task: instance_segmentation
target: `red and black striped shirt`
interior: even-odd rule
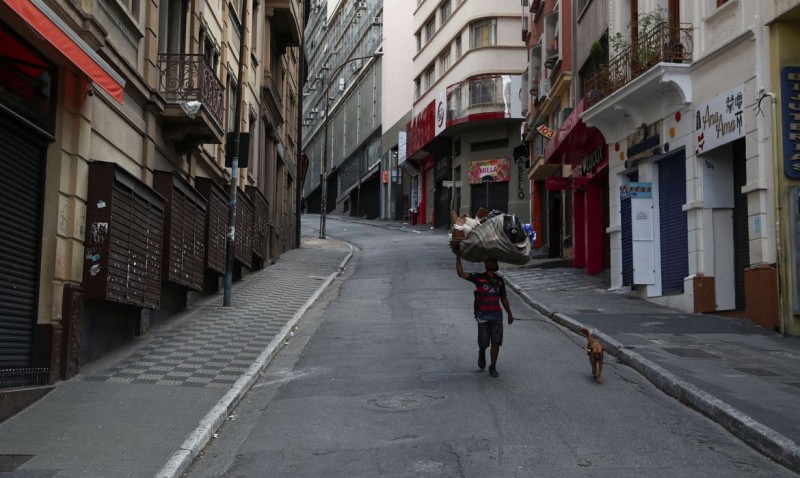
[[[500,299],[506,297],[506,291],[504,281],[500,276],[496,275],[492,277],[485,273],[470,273],[468,280],[476,285],[475,296],[478,307],[478,319],[483,320],[502,320],[503,317],[500,303]]]

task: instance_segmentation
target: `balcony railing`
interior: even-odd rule
[[[493,113],[501,113],[507,116],[510,112],[511,93],[510,88],[510,76],[504,75],[489,75],[473,78],[451,85],[447,88],[448,122],[468,119],[471,115]]]
[[[653,28],[647,35],[637,39],[633,44],[626,48],[597,71],[587,77],[584,83],[584,96],[587,102],[587,107],[594,105],[660,63],[690,63],[692,59],[693,42],[691,25],[671,26],[666,21]]]
[[[224,106],[224,88],[221,82],[202,56],[197,54],[161,54],[158,61],[159,79],[159,90],[169,102],[180,103],[191,101],[199,101],[218,125],[222,125]]]

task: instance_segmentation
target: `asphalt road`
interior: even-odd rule
[[[519,320],[507,327],[498,365],[500,377],[493,378],[477,367],[476,325],[472,316],[472,285],[456,276],[455,261],[443,232],[408,233],[328,219],[328,235],[353,243],[357,251],[346,272],[308,313],[286,345],[189,472],[188,477],[426,477],[598,477],[668,477],[685,476],[724,477],[797,476],[759,454],[714,423],[660,392],[634,371],[607,358],[603,385],[591,380],[588,360],[579,337],[561,332],[508,291],[513,313]],[[480,265],[465,263],[466,271],[481,271]],[[314,216],[304,216],[310,225]]]

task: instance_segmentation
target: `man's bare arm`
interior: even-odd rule
[[[456,254],[457,260],[456,264],[456,268],[458,276],[464,279],[469,279],[469,274],[464,272],[461,259],[460,254]]]
[[[508,319],[508,324],[511,325],[514,319],[510,309],[510,304],[507,298],[505,297],[501,297],[501,302],[507,313]]]

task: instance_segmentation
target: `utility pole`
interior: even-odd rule
[[[234,261],[236,213],[238,181],[238,169],[239,149],[241,134],[241,116],[243,89],[243,81],[245,58],[245,47],[246,39],[245,35],[248,9],[246,0],[241,3],[242,9],[240,27],[240,44],[236,99],[234,118],[234,134],[232,144],[231,179],[230,186],[228,232],[226,238],[226,268],[224,284],[223,306],[228,307],[231,303],[231,298]]]

